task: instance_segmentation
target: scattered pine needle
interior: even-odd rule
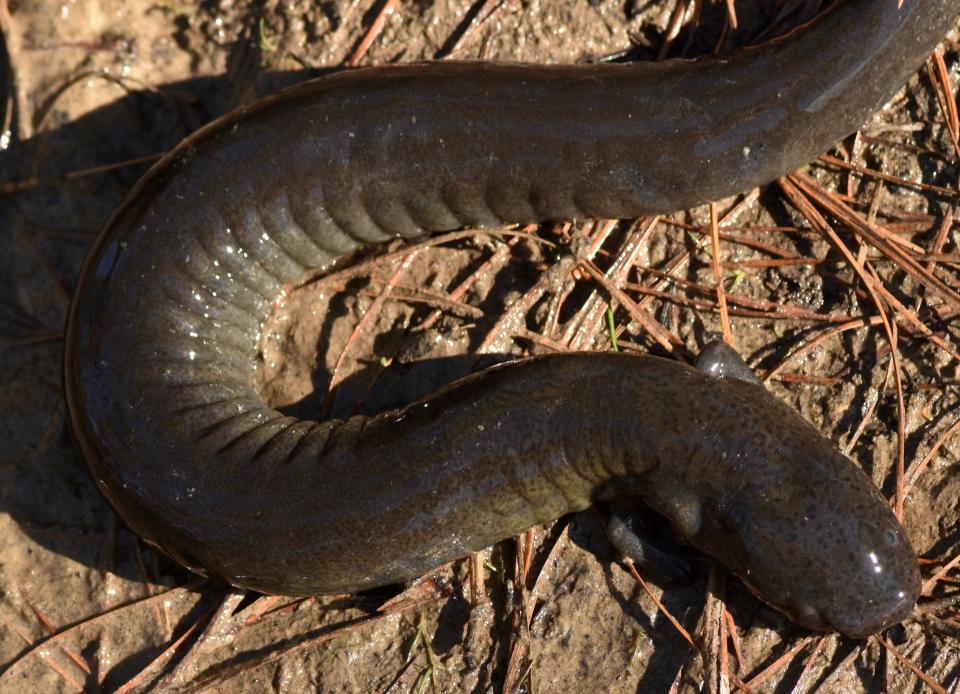
[[[941,581],[950,571],[960,565],[960,554],[957,555],[934,573],[922,586],[921,593],[926,596],[931,596],[937,583]]]
[[[947,430],[934,444],[920,462],[911,467],[907,474],[905,486],[905,492],[909,492],[910,489],[930,463],[936,456],[939,451],[946,443],[960,428],[960,419],[957,419]]]
[[[786,651],[777,658],[759,673],[752,678],[743,683],[749,689],[755,689],[768,680],[787,665],[802,650],[818,638],[811,635],[798,640]]]
[[[342,349],[331,373],[330,380],[326,396],[323,402],[320,418],[322,420],[327,418],[333,403],[333,398],[338,382],[338,376],[350,350],[380,311],[384,303],[403,274],[408,271],[418,252],[417,248],[407,252],[377,297],[358,322]]]
[[[931,81],[935,85],[937,99],[950,134],[956,157],[960,158],[960,121],[955,92],[949,77],[949,72],[944,61],[942,51],[937,47],[927,63],[926,68]]]
[[[721,253],[716,203],[712,202],[709,204],[710,216],[710,224],[712,247],[711,257],[716,287],[716,295],[721,321],[724,342],[729,345],[733,345],[733,340],[723,281],[720,257]],[[735,28],[735,15],[732,15],[732,24]]]
[[[645,581],[640,575],[636,569],[632,560],[624,558],[624,562],[634,579],[641,587],[655,604],[660,611],[671,623],[677,631],[692,647],[696,648],[696,643],[690,634],[656,596]]]
[[[870,637],[882,646],[907,668],[936,694],[949,694],[947,690],[925,673],[912,662],[904,656],[892,645],[880,635],[875,635]]]
[[[168,662],[172,659],[183,644],[204,624],[208,622],[213,610],[207,610],[192,624],[186,629],[182,635],[175,640],[145,667],[115,690],[117,694],[127,694],[136,688],[147,683],[148,679],[159,673]]]
[[[348,67],[357,67],[366,55],[370,47],[382,31],[388,17],[393,14],[397,4],[397,0],[384,0],[383,4],[374,19],[367,33],[364,35],[356,49],[346,62]]]

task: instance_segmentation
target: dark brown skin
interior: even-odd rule
[[[588,216],[619,217],[674,210],[750,188],[798,166],[856,128],[905,81],[960,10],[960,0],[873,0],[849,0],[801,31],[728,59],[631,65],[547,66],[449,62],[355,70],[307,83],[212,123],[178,146],[142,179],[109,221],[88,258],[72,306],[67,338],[66,390],[75,432],[102,491],[133,530],[190,568],[260,591],[299,595],[351,591],[403,581],[518,532],[614,495],[637,495],[670,519],[680,535],[743,577],[759,595],[808,626],[862,636],[898,622],[911,613],[920,585],[915,555],[887,504],[868,478],[797,414],[751,382],[712,376],[667,360],[614,354],[571,354],[531,359],[478,373],[398,412],[322,423],[298,421],[266,407],[252,386],[260,328],[282,286],[371,243],[461,227]]]

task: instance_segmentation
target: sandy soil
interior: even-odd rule
[[[0,194],[0,350],[4,358],[0,410],[0,691],[113,691],[120,687],[174,691],[405,691],[658,692],[751,682],[751,691],[920,691],[924,685],[880,642],[810,635],[758,601],[739,583],[699,560],[691,583],[641,587],[609,547],[596,514],[583,512],[494,547],[479,562],[481,581],[460,561],[383,613],[370,612],[388,594],[295,601],[240,594],[196,577],[140,544],[98,495],[69,429],[61,388],[62,333],[69,297],[86,250],[109,213],[147,166],[143,161],[95,172],[89,169],[156,155],[214,116],[321,69],[341,66],[357,49],[383,3],[370,1],[160,3],[113,0],[38,0],[0,4],[6,51],[0,97],[9,135],[0,140],[0,180],[19,185]],[[571,273],[575,256],[608,227],[583,223],[538,230],[558,247],[486,233],[422,249],[385,300],[379,302],[402,254],[388,254],[353,276],[330,276],[295,290],[267,326],[258,384],[269,403],[307,417],[325,411],[329,378],[360,318],[373,308],[371,324],[348,346],[331,412],[376,411],[410,400],[485,363],[465,353],[530,354],[564,345],[607,350],[606,294]],[[881,327],[858,324],[830,337],[831,328],[876,313],[853,272],[771,184],[755,198],[720,202],[729,235],[721,245],[727,291],[760,303],[731,319],[734,344],[761,373],[785,367],[768,386],[840,445],[871,474],[887,495],[894,496],[898,413],[896,393],[887,379],[891,351]],[[673,3],[437,0],[398,3],[360,64],[455,56],[572,63],[629,49],[647,60],[658,54]],[[862,130],[868,137],[848,140],[833,153],[916,184],[878,186],[875,179],[816,165],[810,173],[865,214],[874,200],[878,221],[928,251],[956,198],[957,161],[929,78],[921,74]],[[903,379],[906,466],[912,471],[958,419],[957,362],[905,322],[898,346]],[[906,496],[905,523],[928,578],[960,553],[960,438],[942,445]],[[714,287],[710,256],[702,241],[708,211],[701,207],[655,225],[623,223],[613,227],[595,259],[604,268],[637,241],[636,267],[621,281],[632,295],[680,252],[692,253],[677,277]],[[922,602],[916,618],[887,632],[886,642],[948,691],[960,691],[960,633],[955,610],[939,599],[957,591],[956,565]],[[647,308],[693,352],[721,327],[712,296],[673,283]],[[675,43],[696,53],[716,44],[724,26],[723,2],[706,10],[702,30]],[[913,307],[918,288],[889,262],[877,257],[876,268],[894,297]],[[956,345],[958,325],[932,302],[917,313],[934,335]],[[620,307],[614,315],[623,348],[656,351],[653,343]],[[957,230],[948,226],[940,275],[957,287]],[[769,15],[739,1],[743,42],[770,24]],[[703,648],[692,649],[653,600],[654,595]],[[956,81],[957,45],[947,42],[944,59]],[[735,638],[721,647],[716,631],[721,620]],[[532,541],[526,575],[515,568]],[[797,309],[831,318],[804,320]]]

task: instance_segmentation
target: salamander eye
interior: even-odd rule
[[[897,545],[898,539],[897,534],[893,530],[889,529],[883,533],[883,538],[887,545],[892,546]]]

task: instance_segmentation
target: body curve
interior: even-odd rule
[[[66,343],[66,392],[74,430],[101,490],[135,531],[185,565],[260,591],[303,595],[357,590],[407,579],[528,527],[618,493],[638,494],[673,520],[678,532],[746,578],[766,600],[794,613],[815,603],[822,624],[855,634],[902,617],[919,580],[909,543],[871,482],[797,415],[753,384],[709,376],[659,359],[595,354],[544,357],[483,372],[395,413],[322,423],[295,420],[265,406],[251,384],[261,326],[282,286],[372,243],[463,227],[584,217],[623,217],[678,209],[745,190],[799,166],[860,125],[916,68],[960,9],[956,0],[847,0],[801,31],[725,59],[625,65],[555,66],[444,62],[352,70],[300,85],[201,128],[151,169],[112,216],[88,257],[72,304]],[[720,532],[744,532],[762,516],[788,559],[824,557],[839,547],[857,547],[853,556],[815,572],[821,588],[840,591],[868,547],[888,566],[910,560],[914,568],[862,579],[896,603],[845,609],[838,599],[825,605],[783,577],[758,575],[759,557]],[[827,541],[788,542],[778,514],[749,498],[767,488],[731,474],[731,451],[750,450],[757,464],[807,490],[813,478],[787,469],[783,459],[835,482],[822,496],[820,530],[833,526],[838,505],[863,509],[866,519]],[[734,411],[732,432],[707,427],[700,400]],[[564,394],[586,382],[597,401],[622,403],[616,412],[572,402]]]

